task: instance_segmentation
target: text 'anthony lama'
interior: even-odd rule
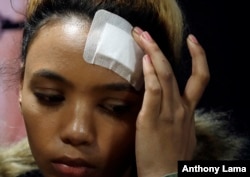
[[[247,171],[246,167],[232,167],[224,165],[223,165],[219,167],[207,167],[199,165],[192,166],[184,165],[181,171],[183,173],[212,173],[216,174],[223,173],[246,173]]]

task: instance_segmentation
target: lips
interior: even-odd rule
[[[57,160],[52,163],[53,168],[59,173],[61,177],[90,177],[94,176],[95,172],[95,167],[92,165],[81,159],[72,159],[64,157]]]

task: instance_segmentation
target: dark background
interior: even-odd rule
[[[231,121],[233,125],[239,133],[242,133],[249,137],[250,133],[249,98],[249,91],[248,86],[250,81],[249,76],[250,67],[248,54],[250,50],[249,39],[249,32],[247,29],[250,21],[249,18],[250,6],[247,6],[247,1],[215,0],[179,0],[180,5],[184,11],[185,17],[189,25],[188,28],[189,32],[194,34],[202,45],[206,52],[211,75],[211,79],[206,91],[198,107],[202,107],[219,111],[229,111],[231,116]]]
[[[250,135],[249,96],[249,74],[250,70],[249,57],[250,48],[249,41],[249,18],[250,6],[247,5],[247,1],[217,0],[178,0],[184,12],[186,20],[188,24],[188,31],[196,36],[206,52],[211,76],[211,80],[198,107],[208,109],[206,110],[226,111],[230,113],[229,119],[236,132],[250,139]],[[246,154],[244,159],[250,159],[250,146],[247,146]]]
[[[250,118],[249,113],[250,109],[249,88],[249,74],[250,70],[249,57],[250,48],[249,39],[249,27],[250,20],[249,15],[250,11],[250,7],[246,1],[240,0],[236,1],[228,0],[178,0],[184,12],[185,17],[188,24],[188,31],[196,36],[206,52],[211,76],[211,80],[198,107],[205,108],[208,110],[225,111],[230,113],[229,119],[236,132],[250,139]],[[250,159],[250,146],[248,145],[244,159]]]
[[[202,46],[205,49],[210,70],[211,78],[210,82],[197,108],[206,108],[206,110],[224,111],[229,112],[228,120],[233,128],[234,133],[247,137],[250,141],[250,118],[249,113],[250,109],[249,105],[249,74],[250,70],[249,57],[250,48],[249,39],[249,18],[250,6],[247,5],[247,1],[217,0],[178,0],[184,12],[185,18],[188,24],[188,31],[196,36]],[[246,153],[241,159],[250,159],[250,145],[246,145]]]

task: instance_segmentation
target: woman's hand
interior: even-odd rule
[[[157,45],[148,33],[136,27],[133,31],[134,38],[146,54],[143,59],[143,68],[145,83],[145,93],[142,107],[137,118],[136,133],[136,157],[138,176],[143,177],[161,177],[168,173],[177,172],[177,160],[191,160],[196,146],[196,140],[194,120],[194,111],[208,83],[210,77],[205,52],[193,35],[189,35],[187,40],[188,47],[192,58],[192,73],[186,85],[183,96],[180,94],[177,82],[170,64]]]

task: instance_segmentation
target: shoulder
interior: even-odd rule
[[[246,137],[240,135],[234,130],[234,126],[231,125],[230,116],[230,112],[205,111],[201,109],[196,111],[195,116],[195,121],[197,141],[197,146],[194,158],[196,160],[236,160],[240,159],[246,147],[249,143]]]
[[[0,147],[0,177],[15,177],[28,171],[31,171],[37,169],[36,164],[34,160],[26,137],[23,139],[9,146]]]

